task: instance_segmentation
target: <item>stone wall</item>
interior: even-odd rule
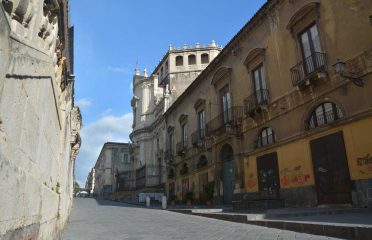
[[[79,133],[81,125],[81,115],[79,109],[74,106],[74,80],[70,56],[71,51],[68,21],[68,2],[64,0],[29,0],[1,0],[0,5],[0,159],[0,239],[58,239],[70,213],[72,202],[74,162],[81,143]]]

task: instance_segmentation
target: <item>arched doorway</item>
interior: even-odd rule
[[[223,203],[226,204],[231,204],[232,202],[234,188],[235,178],[235,173],[233,157],[233,151],[232,147],[228,144],[226,144],[222,147],[220,156],[221,158],[222,166],[222,170],[221,177],[223,184]]]

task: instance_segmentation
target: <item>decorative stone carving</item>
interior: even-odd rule
[[[27,27],[29,23],[32,19],[35,13],[33,2],[32,0],[2,0],[2,5],[3,3],[4,8],[11,18],[21,23],[22,24]]]
[[[75,106],[72,110],[71,115],[71,142],[70,140],[71,146],[71,151],[70,160],[73,161],[76,159],[77,154],[78,154],[80,149],[81,143],[80,131],[82,123],[82,116],[79,108]]]

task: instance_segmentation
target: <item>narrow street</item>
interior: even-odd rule
[[[319,236],[292,232],[250,225],[217,220],[201,217],[181,214],[167,211],[141,208],[125,204],[89,198],[76,198],[70,219],[63,236],[63,240],[120,240],[124,239],[139,240],[141,239],[148,240],[195,239],[220,239],[232,240],[243,239],[267,240],[278,239],[288,240],[295,239],[335,239]]]

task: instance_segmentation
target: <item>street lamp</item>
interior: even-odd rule
[[[346,71],[346,63],[339,59],[337,59],[336,63],[333,65],[335,72],[341,76],[341,77],[352,80],[355,85],[359,87],[364,87],[364,80],[357,76],[356,75],[355,73]]]

